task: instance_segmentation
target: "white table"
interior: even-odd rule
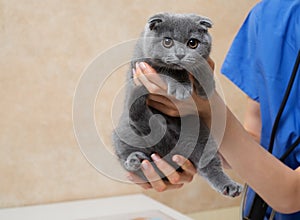
[[[191,220],[190,218],[142,194],[138,194],[134,195],[88,200],[85,200],[51,204],[43,205],[20,207],[14,208],[0,209],[0,220],[68,220]]]

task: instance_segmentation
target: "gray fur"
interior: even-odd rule
[[[131,80],[127,87],[127,94],[123,113],[119,123],[113,134],[113,141],[117,155],[125,169],[138,175],[147,181],[141,170],[141,161],[145,159],[150,161],[162,178],[166,178],[157,168],[151,159],[150,155],[155,152],[180,171],[181,169],[171,159],[173,155],[178,154],[182,155],[189,159],[197,168],[198,173],[205,178],[214,189],[223,194],[234,197],[240,194],[242,187],[233,181],[223,172],[220,160],[215,150],[205,150],[206,148],[217,149],[216,143],[210,138],[208,129],[198,116],[192,115],[181,117],[171,117],[147,106],[146,101],[148,92],[144,86],[136,86],[132,81],[133,76],[132,70],[137,62],[144,61],[151,65],[161,76],[168,86],[168,94],[174,96],[180,100],[189,98],[194,88],[198,95],[207,99],[213,92],[215,88],[213,76],[209,68],[203,64],[203,60],[208,58],[211,50],[211,37],[207,31],[212,25],[211,19],[192,14],[176,14],[162,13],[151,16],[137,43],[128,76],[128,80]],[[201,157],[204,153],[214,151],[213,155],[205,155],[205,157],[210,156],[209,161],[203,165]],[[172,46],[167,48],[161,43],[166,37],[173,40]],[[199,43],[197,47],[193,48],[188,47],[189,39],[196,39]],[[188,72],[192,73],[196,82],[193,88],[189,78]]]

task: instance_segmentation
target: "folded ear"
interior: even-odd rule
[[[149,26],[150,31],[151,30],[155,30],[159,24],[160,23],[164,21],[165,19],[165,14],[161,13],[159,14],[157,14],[149,18],[148,22]]]
[[[211,20],[209,18],[205,17],[201,17],[199,22],[201,26],[202,27],[206,30],[209,28],[211,28],[213,24]]]
[[[212,22],[209,18],[195,14],[188,14],[188,15],[190,18],[191,19],[197,24],[199,24],[202,29],[207,30],[207,29],[212,27],[213,23]]]

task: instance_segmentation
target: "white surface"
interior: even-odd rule
[[[106,219],[101,217],[105,216],[120,215],[130,213],[139,213],[145,211],[157,210],[177,220],[191,220],[191,219],[168,207],[148,197],[141,194],[136,195],[124,196],[118,197],[114,197],[99,199],[78,201],[45,205],[31,206],[16,208],[0,209],[0,220],[48,220],[76,220],[81,219],[88,220],[89,218],[96,219]],[[119,220],[126,220],[123,218]]]

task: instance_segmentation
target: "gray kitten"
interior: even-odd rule
[[[127,93],[124,110],[118,125],[113,134],[113,141],[116,153],[125,169],[138,175],[147,181],[141,169],[141,160],[149,160],[162,178],[166,178],[155,165],[151,159],[150,155],[155,152],[180,172],[181,168],[172,161],[172,156],[176,154],[182,155],[189,159],[197,169],[198,173],[206,179],[215,190],[229,196],[234,197],[241,193],[242,187],[229,178],[223,171],[220,159],[217,154],[217,145],[211,137],[208,127],[195,114],[182,117],[171,117],[146,105],[148,92],[144,86],[137,86],[132,82],[133,74],[131,70],[135,68],[135,64],[142,61],[146,62],[152,66],[166,83],[168,88],[168,94],[174,96],[179,100],[189,98],[194,89],[200,97],[207,98],[213,93],[215,88],[214,79],[208,66],[202,63],[208,58],[211,48],[211,38],[207,29],[212,27],[212,22],[207,18],[192,14],[176,14],[162,13],[151,16],[137,43],[128,76]],[[190,80],[189,73],[193,74],[195,81],[193,86]]]

